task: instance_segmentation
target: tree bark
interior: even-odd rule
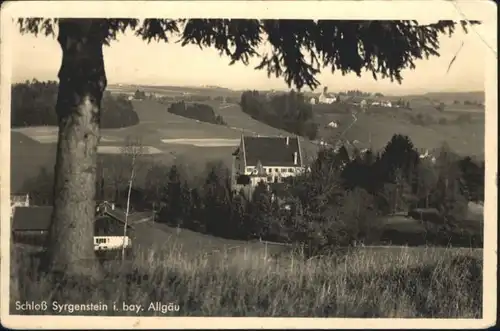
[[[103,93],[107,84],[103,57],[104,27],[103,20],[87,19],[60,19],[58,41],[62,50],[62,63],[58,76],[60,81],[56,108],[59,124],[59,130],[55,170],[54,195],[54,207],[48,245],[48,270],[68,276],[83,275],[95,277],[100,275],[95,258],[93,241],[95,213],[96,175],[97,149],[99,138],[100,116],[100,106]]]

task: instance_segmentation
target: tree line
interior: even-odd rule
[[[11,91],[11,127],[18,127],[41,126],[58,126],[58,119],[55,109],[59,87],[57,82],[53,81],[40,82],[34,78],[32,81],[14,84]],[[139,123],[139,118],[132,105],[124,96],[113,97],[109,92],[104,94],[102,101],[101,128],[117,128],[131,126]]]
[[[417,240],[419,244],[440,245],[452,244],[465,245],[473,240],[475,245],[482,244],[482,233],[465,231],[463,225],[466,220],[469,201],[484,201],[484,162],[479,162],[469,157],[458,157],[446,144],[440,148],[433,163],[430,159],[422,159],[410,139],[403,135],[394,135],[381,152],[350,150],[344,146],[337,150],[325,148],[319,152],[309,172],[269,188],[260,184],[249,197],[245,192],[235,192],[231,189],[229,169],[222,163],[208,164],[201,180],[194,180],[193,175],[180,165],[167,166],[160,164],[149,165],[143,183],[135,186],[130,202],[135,210],[155,210],[157,222],[233,239],[249,239],[259,237],[267,240],[306,244],[312,255],[333,247],[348,246],[357,241],[378,244],[386,240]],[[395,214],[411,212],[417,208],[437,211],[434,217],[439,220],[424,219],[426,233],[389,232],[385,230],[384,217]],[[113,196],[124,205],[126,188],[117,181],[116,186],[111,188]],[[50,177],[45,170],[40,174],[39,191],[50,188]],[[109,185],[104,184],[105,178],[100,176],[97,185],[98,197]]]
[[[222,116],[215,113],[215,111],[209,105],[197,103],[186,103],[184,100],[179,102],[173,103],[169,106],[168,111],[170,113],[192,119],[198,120],[203,122],[215,124],[220,125],[227,125]]]
[[[254,90],[242,92],[240,104],[242,111],[249,115],[255,119],[273,127],[287,131],[298,135],[307,137],[312,140],[316,138],[318,133],[318,126],[313,120],[313,113],[312,106],[306,99],[302,93],[298,93],[292,90],[289,93],[269,96],[260,93]]]

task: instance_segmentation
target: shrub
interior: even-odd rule
[[[439,104],[435,106],[435,109],[440,112],[443,112],[445,109],[446,105],[443,102],[439,103]]]
[[[456,117],[455,122],[458,124],[465,124],[470,123],[472,122],[472,118],[471,114],[461,114]]]
[[[361,188],[355,188],[354,190],[346,192],[344,196],[344,201],[341,207],[340,211],[342,219],[345,220],[346,228],[349,232],[350,237],[357,242],[363,242],[366,244],[379,242],[383,227],[382,219],[380,219],[374,197],[367,191]]]
[[[415,125],[425,126],[434,124],[435,122],[434,118],[431,115],[419,113],[415,115],[410,115],[410,122]]]

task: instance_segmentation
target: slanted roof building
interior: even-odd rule
[[[48,231],[50,227],[53,208],[52,206],[31,206],[29,207],[17,207],[13,216],[11,226],[11,230],[15,232],[26,232],[24,231],[33,232]],[[113,210],[107,210],[96,213],[96,219],[99,223],[108,222],[105,220],[110,218],[124,224],[125,220],[125,213],[121,210],[116,208]],[[153,216],[146,213],[133,213],[128,216],[128,227],[133,229],[133,225],[139,223],[143,220],[148,219]]]
[[[242,136],[240,145],[233,154],[236,156],[242,151],[245,165],[255,167],[259,162],[265,167],[273,166],[288,167],[302,167],[303,163],[299,137],[260,136]]]
[[[304,168],[304,162],[301,149],[300,139],[296,137],[264,136],[242,136],[239,146],[233,154],[232,177],[232,185],[234,190],[240,190],[242,185],[248,185],[255,186],[262,181],[267,184],[272,183],[280,183],[286,177],[295,176],[301,173]]]
[[[52,212],[52,207],[46,206],[33,206],[31,207],[17,207],[15,210],[14,215],[12,219],[11,230],[16,231],[46,231],[49,229],[51,220]]]

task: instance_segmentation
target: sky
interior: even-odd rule
[[[167,44],[154,42],[146,43],[129,32],[121,36],[104,50],[106,72],[109,84],[164,85],[192,86],[213,85],[234,89],[288,89],[282,78],[268,78],[266,70],[255,70],[256,60],[248,66],[238,63],[231,66],[227,57],[222,57],[213,49],[200,50],[197,46],[183,46],[171,42]],[[380,92],[386,94],[416,94],[430,92],[455,91],[484,91],[484,63],[480,55],[489,50],[482,39],[477,35],[483,36],[491,27],[484,25],[476,26],[466,34],[459,27],[451,38],[444,34],[440,39],[440,57],[433,57],[427,60],[416,61],[416,69],[403,71],[403,81],[401,85],[388,79],[375,81],[370,73],[357,77],[354,73],[343,76],[339,73],[331,74],[327,68],[317,77],[323,86],[327,86],[331,92],[355,89],[371,92]],[[19,82],[34,78],[41,80],[57,80],[57,75],[61,61],[61,51],[54,37],[23,35],[16,31],[13,40],[13,82]],[[460,50],[449,72],[446,72],[452,57]]]

